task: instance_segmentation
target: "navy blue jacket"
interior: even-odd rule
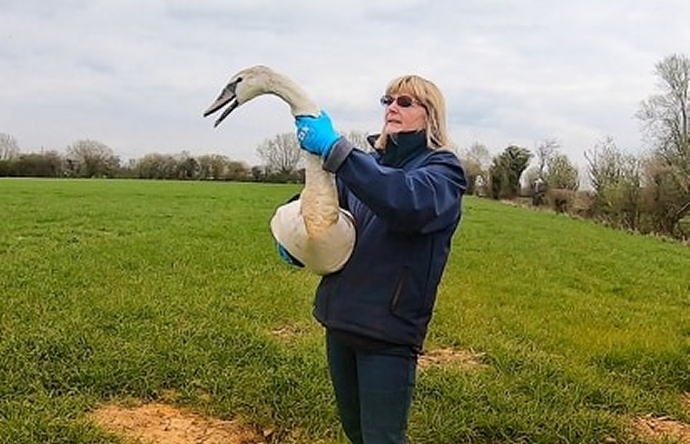
[[[382,155],[357,150],[344,138],[337,140],[323,167],[336,174],[341,206],[352,213],[356,222],[357,236],[352,256],[342,270],[322,278],[316,292],[314,315],[327,328],[342,331],[393,344],[409,345],[421,350],[435,301],[438,287],[450,250],[452,237],[461,219],[461,199],[467,186],[464,171],[456,155],[450,151],[427,149],[425,132],[399,133]]]

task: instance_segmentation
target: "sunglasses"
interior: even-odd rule
[[[385,95],[380,98],[381,105],[385,106],[389,106],[395,103],[400,107],[405,108],[411,107],[413,104],[417,104],[421,105],[421,103],[415,99],[411,97],[406,95],[402,95],[395,97],[389,95]]]

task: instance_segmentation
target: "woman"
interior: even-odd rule
[[[426,335],[440,279],[450,251],[451,239],[460,221],[462,197],[466,187],[465,174],[455,154],[448,150],[450,142],[446,129],[446,114],[443,96],[435,84],[419,76],[410,75],[395,79],[388,86],[381,102],[385,109],[383,130],[375,140],[373,155],[359,150],[336,132],[328,115],[323,111],[318,118],[302,116],[296,118],[297,135],[303,149],[323,157],[325,169],[336,174],[341,206],[353,214],[357,228],[357,238],[353,253],[343,269],[322,279],[316,292],[314,316],[326,329],[328,363],[343,429],[354,444],[404,443],[416,372],[417,358]]]

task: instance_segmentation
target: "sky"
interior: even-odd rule
[[[404,74],[418,74],[436,83],[446,98],[450,136],[460,149],[481,142],[495,155],[511,144],[533,149],[546,140],[555,140],[576,165],[585,165],[584,153],[610,136],[621,150],[634,153],[644,150],[639,120],[634,117],[642,100],[660,92],[654,66],[669,54],[690,54],[690,3],[686,0],[460,0],[350,0],[341,3],[318,0],[203,0],[0,0],[0,132],[15,137],[21,152],[61,151],[78,140],[89,139],[104,143],[123,159],[139,158],[150,153],[222,154],[255,166],[262,163],[255,150],[262,141],[295,130],[288,106],[275,96],[263,96],[241,106],[217,128],[202,114],[234,73],[249,66],[264,64],[294,79],[330,115],[339,131],[379,132],[384,114],[378,100],[390,80]]]

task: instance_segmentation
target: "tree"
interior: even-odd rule
[[[199,179],[224,180],[234,180],[238,181],[250,179],[250,169],[246,163],[238,161],[234,161],[223,155],[215,154],[201,156],[197,159],[199,167]]]
[[[579,173],[577,168],[569,159],[566,155],[555,152],[551,156],[548,162],[546,171],[543,176],[543,179],[547,184],[549,188],[558,189],[566,189],[576,191],[579,187]]]
[[[491,160],[489,151],[486,146],[478,142],[474,142],[468,149],[462,149],[460,153],[460,157],[465,170],[468,186],[467,193],[472,194],[483,193],[481,189],[484,184],[488,183],[488,179],[487,175]]]
[[[120,163],[119,158],[115,156],[111,148],[98,141],[86,139],[79,140],[67,147],[67,161],[70,166],[72,174],[79,177],[112,177],[116,174]]]
[[[368,152],[374,150],[368,140],[369,135],[365,132],[354,130],[352,130],[346,133],[343,133],[343,136],[351,142],[355,146],[361,150]]]
[[[165,154],[152,153],[146,155],[142,158],[138,159],[135,163],[134,169],[136,177],[146,179],[171,179],[176,178],[177,170],[177,163],[173,156]]]
[[[283,133],[276,136],[271,139],[265,139],[257,148],[257,154],[265,163],[268,169],[281,175],[291,175],[295,173],[302,158],[302,151],[294,133]]]
[[[655,66],[655,72],[659,80],[660,94],[653,95],[643,101],[636,116],[642,123],[645,136],[652,148],[654,167],[647,170],[655,172],[649,182],[649,186],[663,186],[664,190],[658,190],[651,194],[660,193],[666,197],[657,201],[658,205],[667,205],[667,209],[658,209],[653,212],[658,215],[665,215],[666,221],[657,221],[667,234],[673,234],[677,225],[690,210],[690,59],[684,55],[674,54],[666,57]]]
[[[525,172],[526,180],[526,184],[528,185],[533,197],[533,204],[538,205],[543,203],[548,191],[551,190],[565,190],[576,191],[579,187],[579,174],[577,169],[570,161],[566,155],[560,153],[560,146],[555,139],[547,139],[539,143],[536,149],[536,157],[537,165],[532,167]],[[558,193],[562,195],[566,195],[569,193]]]
[[[594,208],[595,214],[607,222],[623,226],[632,229],[638,229],[641,208],[640,204],[641,180],[640,160],[631,154],[626,154],[619,150],[612,138],[608,137],[593,149],[584,153],[588,163],[588,169],[590,180],[594,189]]]
[[[514,198],[518,196],[520,187],[520,179],[529,162],[532,155],[528,149],[513,145],[508,147],[499,155],[494,157],[492,166],[490,168],[490,180],[492,197],[495,199],[502,198]]]
[[[241,181],[249,180],[251,176],[250,169],[248,165],[245,162],[229,160],[226,163],[226,173],[224,177],[226,180]]]
[[[176,169],[175,178],[187,180],[188,179],[197,179],[199,176],[200,167],[198,161],[186,151],[182,151],[180,154],[175,157]]]
[[[60,177],[64,175],[64,162],[62,156],[56,151],[49,151],[41,153],[29,153],[21,154],[11,162],[12,166],[11,175],[22,177]]]
[[[560,149],[560,145],[556,139],[546,139],[539,143],[536,149],[537,165],[537,177],[545,181],[545,174],[554,157]]]
[[[13,159],[18,156],[19,152],[19,148],[16,139],[12,136],[8,134],[4,133],[0,133],[0,161],[8,161]]]
[[[225,178],[226,170],[226,166],[229,160],[226,156],[215,154],[203,155],[198,158],[199,172],[199,178],[202,179],[221,180]]]

